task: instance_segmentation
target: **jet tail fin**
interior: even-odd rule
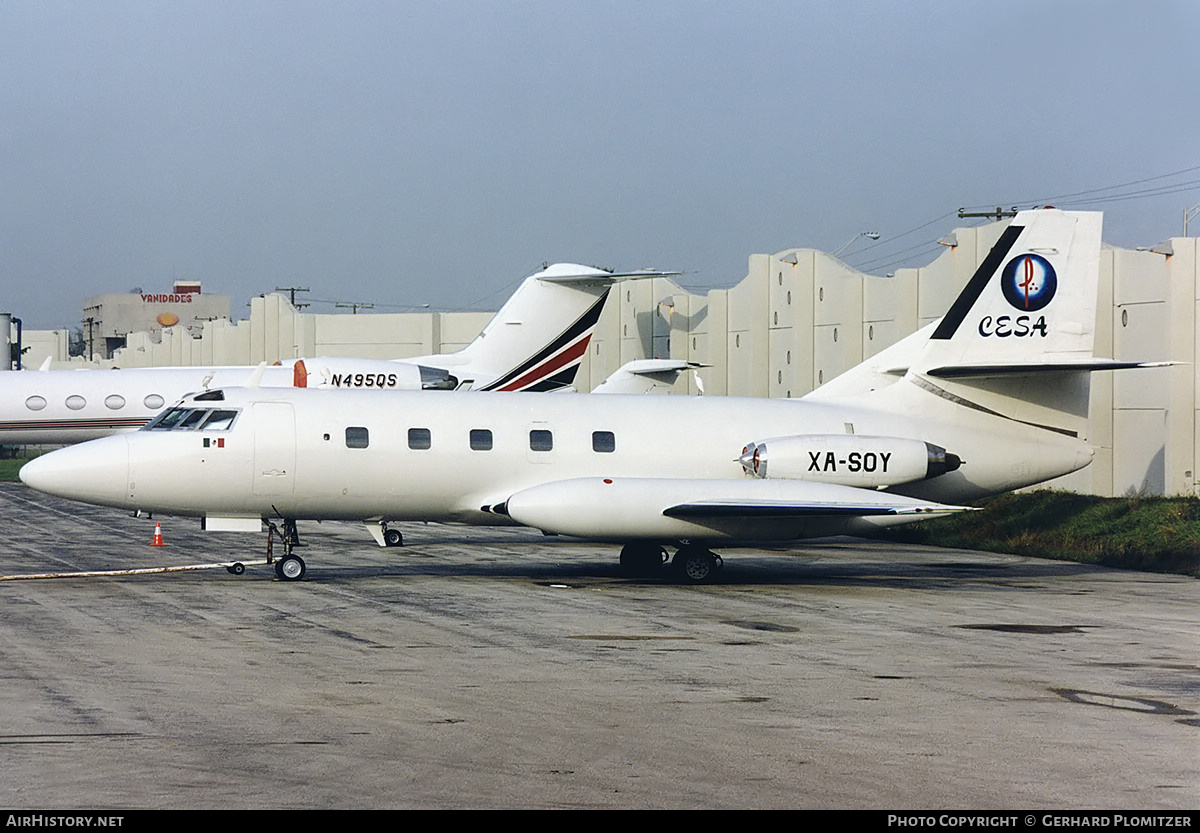
[[[1039,209],[1019,212],[985,258],[944,317],[936,325],[905,377],[926,391],[982,414],[988,414],[1075,436],[1085,433],[1090,393],[1090,372],[1133,365],[1093,357],[1099,277],[1102,213]]]
[[[986,422],[1001,419],[1077,437],[1086,434],[1091,372],[1162,365],[1157,362],[1133,362],[1094,357],[1094,346],[1099,288],[1102,214],[1040,209],[1017,213],[943,318],[808,395],[814,400],[868,397],[892,411],[928,416],[936,406],[930,395],[957,410],[957,420]]]
[[[612,285],[622,280],[670,276],[677,273],[646,271],[615,273],[576,264],[553,264],[528,277],[473,342],[457,354],[422,358],[421,363],[450,370],[461,379],[474,379],[473,390],[550,391],[571,387]]]
[[[936,325],[906,374],[905,380],[982,418],[1000,418],[1077,437],[1086,436],[1091,372],[1162,365],[1157,362],[1120,361],[1093,356],[1099,288],[1102,214],[1042,209],[1019,212],[945,315]]]
[[[912,370],[933,376],[940,367],[1070,363],[1092,358],[1098,289],[1102,215],[1097,212],[1067,212],[1051,209],[1020,212],[1003,234],[935,329]]]
[[[622,366],[599,385],[593,389],[591,393],[604,394],[643,394],[655,392],[667,392],[671,390],[682,373],[695,370],[707,366],[700,363],[673,359],[643,359],[628,362]]]

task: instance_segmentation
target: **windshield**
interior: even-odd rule
[[[238,410],[174,407],[161,414],[145,426],[142,430],[194,430],[217,431],[229,430],[238,414]]]

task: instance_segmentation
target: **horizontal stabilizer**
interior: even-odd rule
[[[1097,358],[1078,361],[1071,361],[1032,363],[1005,363],[950,365],[932,368],[926,371],[927,375],[940,378],[992,378],[1066,372],[1090,372],[1137,368],[1163,367],[1176,364],[1170,361],[1142,362]]]
[[[681,275],[681,272],[665,272],[647,269],[624,272],[612,272],[571,263],[556,263],[531,276],[543,282],[562,284],[610,284],[625,280],[670,277]]]

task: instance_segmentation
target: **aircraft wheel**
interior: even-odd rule
[[[660,572],[668,554],[661,546],[654,544],[629,544],[622,548],[620,555],[620,564],[622,572],[626,575],[632,577],[654,577]]]
[[[236,562],[233,564],[228,566],[227,569],[231,574],[238,575],[244,574],[245,570],[244,564],[240,562]]]
[[[709,551],[700,547],[689,547],[682,547],[674,557],[672,564],[681,580],[690,584],[699,584],[706,583],[712,579],[719,565],[718,557]]]
[[[385,543],[388,547],[394,547],[401,546],[403,542],[402,534],[399,530],[391,529],[385,530],[383,535]]]
[[[276,561],[275,568],[276,575],[280,580],[289,581],[297,581],[303,578],[306,572],[306,567],[303,559],[295,555],[287,555]]]

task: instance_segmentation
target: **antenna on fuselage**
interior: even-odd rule
[[[263,376],[268,364],[264,361],[257,366],[246,381],[245,387],[255,388],[260,387]]]

